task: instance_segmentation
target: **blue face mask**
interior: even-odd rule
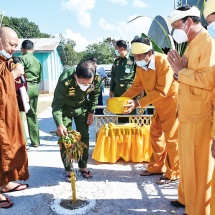
[[[213,38],[215,39],[215,21],[212,23],[207,27],[209,35]]]
[[[0,38],[2,49],[1,51],[0,49],[0,54],[7,59],[11,58],[12,56],[12,55],[8,53],[4,50],[3,45],[1,40]]]
[[[137,66],[142,67],[140,68],[146,67],[148,63],[144,60],[140,60],[142,61],[136,61]]]
[[[119,50],[115,50],[116,57],[117,55],[119,58],[120,55],[118,51]]]
[[[8,59],[12,57],[12,55],[8,53],[3,49],[1,51],[0,49],[0,54],[4,57]]]

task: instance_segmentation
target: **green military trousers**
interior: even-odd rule
[[[63,122],[64,124],[67,128],[72,127],[72,119],[73,117],[76,127],[76,131],[80,132],[81,136],[81,141],[85,143],[87,147],[88,148],[84,148],[84,150],[82,158],[83,159],[78,162],[78,167],[81,168],[86,168],[87,166],[88,155],[89,147],[89,128],[87,122],[88,111],[72,117],[67,116],[63,116]],[[71,165],[66,166],[66,157],[65,148],[63,144],[62,143],[62,147],[60,151],[63,164],[66,171],[70,171]]]
[[[28,88],[27,93],[29,97],[30,109],[26,114],[27,122],[28,127],[29,135],[31,142],[32,145],[39,145],[40,143],[39,132],[39,128],[37,114],[37,106],[39,94],[39,88],[37,84],[32,83],[28,82]]]

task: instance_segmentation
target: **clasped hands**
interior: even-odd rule
[[[188,62],[187,57],[183,55],[181,58],[177,51],[178,50],[170,50],[167,55],[167,59],[170,64],[172,69],[177,76],[181,70],[185,68],[187,68]]]

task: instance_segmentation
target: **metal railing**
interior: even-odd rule
[[[108,112],[107,107],[108,106],[98,106],[95,108],[102,109],[103,109],[104,115],[94,115],[95,121],[96,137],[101,127],[106,123],[107,123],[111,122],[115,124],[119,124],[117,120],[121,117],[128,117],[128,122],[131,123],[135,123],[140,126],[146,125],[150,125],[151,123],[152,117],[153,115],[144,114],[144,113],[146,110],[147,109],[154,109],[154,107],[152,106],[148,106],[145,108],[137,108],[137,113],[139,114],[133,115],[123,115],[125,114],[119,115],[115,115]]]

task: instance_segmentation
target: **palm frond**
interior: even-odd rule
[[[142,38],[148,38],[151,42],[154,50],[161,53],[164,53],[162,50],[153,40],[143,33],[141,35]]]
[[[172,45],[168,35],[166,31],[162,25],[161,26],[160,22],[153,18],[149,16],[138,16],[133,19],[127,22],[128,23],[129,23],[141,17],[144,17],[149,18],[157,22],[158,26],[159,25],[166,37],[165,40],[166,38],[168,42],[170,47],[172,48]]]

